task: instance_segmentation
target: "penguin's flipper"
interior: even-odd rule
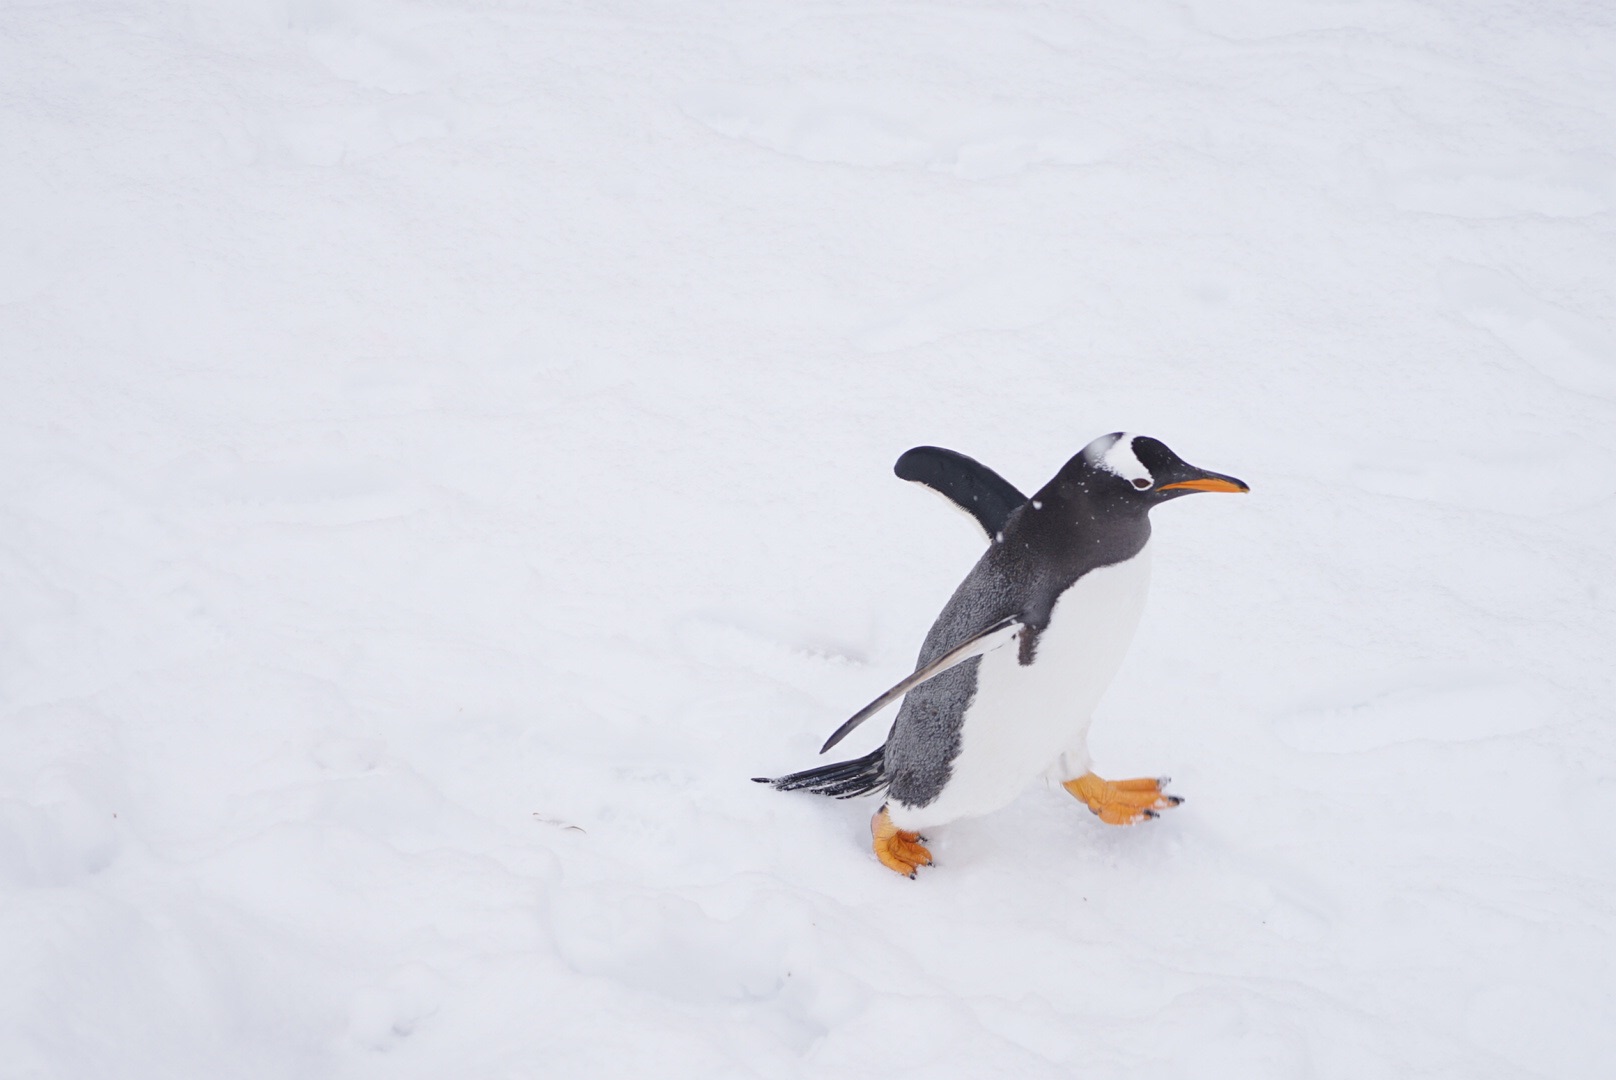
[[[940,493],[974,518],[990,540],[1002,530],[1011,512],[1027,500],[1027,496],[993,470],[966,455],[940,447],[920,446],[907,451],[895,462],[894,471],[900,478],[925,485]]]
[[[832,734],[820,750],[822,754],[832,748],[857,726],[915,687],[973,657],[981,655],[1007,643],[1027,628],[1019,617],[1013,616],[995,623],[922,667],[892,687],[847,720]]]

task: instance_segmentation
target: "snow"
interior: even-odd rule
[[[8,6],[0,20],[0,611],[0,1075],[23,1078],[472,1076],[1498,1077],[1596,1075],[1616,1057],[1616,712],[1610,658],[1616,639],[1615,21],[1596,4],[1437,0],[838,3],[503,4],[489,0],[106,0]],[[1155,516],[1155,584],[1137,639],[1092,731],[1102,776],[1172,774],[1187,803],[1146,827],[1107,829],[1057,788],[930,836],[937,865],[911,882],[880,868],[868,848],[869,804],[784,796],[747,779],[804,767],[841,719],[908,671],[924,630],[984,542],[889,470],[912,444],[957,447],[1033,491],[1093,436],[1125,428],[1253,485],[1249,497],[1181,499]],[[883,737],[872,723],[844,745],[852,757]]]

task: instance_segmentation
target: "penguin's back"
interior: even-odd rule
[[[976,694],[978,673],[983,657],[973,657],[913,689],[904,697],[887,743],[885,757],[891,799],[905,805],[924,805],[935,801],[949,777],[951,764],[958,753],[964,717]],[[996,550],[991,547],[953,594],[927,634],[916,665],[918,669],[968,639],[971,634],[1019,611],[1024,602],[1025,586]],[[1014,646],[1006,646],[997,652],[1015,652]]]
[[[843,797],[885,788],[896,801],[921,805],[935,800],[948,778],[951,760],[956,756],[964,717],[975,694],[980,655],[956,662],[904,689],[896,686],[834,731],[824,749],[829,749],[880,707],[901,695],[901,705],[884,746],[856,762],[839,762],[779,778],[754,778],[783,790],[803,789]],[[1029,591],[1025,568],[1017,566],[1002,544],[994,544],[955,590],[925,637],[915,669],[916,674],[972,642],[987,628],[1010,629],[1010,620],[1027,607]]]
[[[1120,666],[1142,613],[1149,580],[1149,555],[1147,546],[1123,561],[1089,570],[1055,595],[1029,664],[1016,645],[1008,645],[962,664],[911,692],[900,711],[887,750],[892,816],[901,829],[916,830],[990,812],[1008,804],[1068,751],[1086,757],[1086,736],[1092,712]],[[974,572],[941,615],[926,644],[940,653],[951,639],[945,617],[970,618],[976,627],[1014,613],[1025,589],[1009,576],[996,582],[990,572],[968,592]]]

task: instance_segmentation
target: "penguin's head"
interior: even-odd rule
[[[1120,432],[1103,436],[1090,443],[1080,454],[1090,478],[1089,482],[1097,492],[1147,510],[1156,504],[1195,492],[1249,492],[1248,485],[1233,477],[1197,468],[1184,461],[1162,442],[1152,437]]]

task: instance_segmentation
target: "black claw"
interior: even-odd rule
[[[762,777],[751,777],[752,782],[757,783],[770,784],[774,782],[772,778]]]
[[[1169,795],[1165,797],[1170,806],[1176,806],[1181,804],[1184,802],[1184,798],[1176,795]]]
[[[1155,810],[1147,809],[1143,811],[1145,817],[1149,819],[1154,819],[1159,817],[1159,815]]]

